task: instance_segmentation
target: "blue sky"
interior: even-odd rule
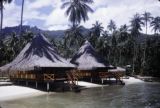
[[[159,13],[160,7],[160,2],[157,1],[159,0],[94,0],[94,3],[91,5],[89,5],[93,8],[95,12],[93,14],[89,14],[89,18],[90,18],[86,23],[82,22],[81,24],[86,27],[89,28],[93,26],[91,25],[97,21],[97,20],[103,23],[103,25],[106,29],[108,22],[109,24],[110,19],[113,19],[116,23],[119,28],[120,25],[127,24],[129,25],[130,18],[131,19],[136,12],[140,13],[141,14],[145,12],[146,11],[151,13],[153,17],[158,16],[160,16],[160,11]],[[68,18],[65,14],[65,9],[60,8],[62,4],[62,0],[25,0],[24,15],[24,22],[23,20],[24,25],[27,25],[36,26],[39,28],[47,30],[55,30],[64,29],[68,28],[70,23],[68,20]],[[20,20],[21,2],[23,0],[12,0],[14,1],[10,4],[6,4],[5,6],[4,15],[4,27],[11,26],[16,26],[20,24]]]

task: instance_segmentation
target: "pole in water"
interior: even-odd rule
[[[17,82],[19,86],[19,81],[17,81]]]
[[[90,79],[91,81],[92,83],[92,78]]]
[[[103,77],[101,80],[102,85],[104,82]]]
[[[47,82],[47,90],[48,92],[50,88],[49,83],[50,82]]]
[[[28,86],[28,82],[26,80],[26,86]]]
[[[36,89],[38,87],[38,83],[36,81]]]

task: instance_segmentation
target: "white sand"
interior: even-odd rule
[[[0,85],[11,85],[13,83],[11,82],[0,82]]]
[[[83,87],[88,88],[99,87],[108,86],[106,85],[96,84],[88,82],[83,81],[79,81],[78,84],[80,86],[85,86]],[[139,83],[143,83],[145,82],[139,79],[133,78],[135,77],[131,77],[127,79],[122,79],[122,81],[126,84],[124,85],[135,84]],[[111,80],[115,80],[113,77]]]
[[[16,86],[1,86],[0,89],[0,101],[3,101],[17,99],[27,97],[34,96],[36,96],[41,95],[46,93],[44,92],[30,88],[26,87]]]
[[[87,88],[100,87],[104,86],[105,85],[96,84],[88,82],[83,81],[79,81],[78,84],[80,86],[85,86],[83,87]]]
[[[143,83],[145,82],[139,79],[137,79],[133,77],[129,77],[129,79],[123,79],[123,83],[124,81],[126,85],[132,84]]]

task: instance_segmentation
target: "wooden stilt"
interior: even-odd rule
[[[18,85],[20,84],[19,81],[17,81]]]
[[[118,83],[118,79],[116,77],[116,85]]]
[[[92,84],[93,79],[92,81],[92,77],[90,80]]]
[[[26,86],[28,86],[28,81],[26,81]]]
[[[36,81],[36,89],[38,87],[38,83]]]
[[[103,77],[101,80],[102,85],[104,82]]]
[[[49,91],[50,87],[49,82],[47,82],[47,91]]]

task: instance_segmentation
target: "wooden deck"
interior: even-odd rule
[[[91,83],[92,81],[92,79],[101,79],[103,84],[103,79],[105,79],[110,78],[108,79],[113,78],[115,78],[117,83],[118,83],[118,81],[122,83],[123,83],[121,79],[121,77],[125,76],[124,75],[124,72],[111,72],[105,71],[101,72],[101,71],[96,72],[92,71],[80,71],[78,70],[77,72],[79,80],[80,79],[87,78],[91,78]]]
[[[109,78],[115,78],[116,80],[116,82],[121,82],[122,85],[123,83],[120,77],[123,77],[124,73],[122,72],[117,72],[99,71],[85,71],[75,70],[74,69],[64,72],[46,72],[28,72],[17,72],[10,74],[10,77],[11,81],[19,82],[20,81],[25,81],[26,83],[26,87],[28,84],[28,82],[34,82],[36,83],[36,87],[37,89],[37,84],[38,82],[42,82],[47,84],[47,92],[49,89],[49,84],[53,82],[62,82],[66,81],[71,90],[76,90],[73,88],[76,88],[79,80],[83,80],[85,78],[89,78],[92,83],[93,78],[94,79],[101,79],[103,85],[103,80]]]

